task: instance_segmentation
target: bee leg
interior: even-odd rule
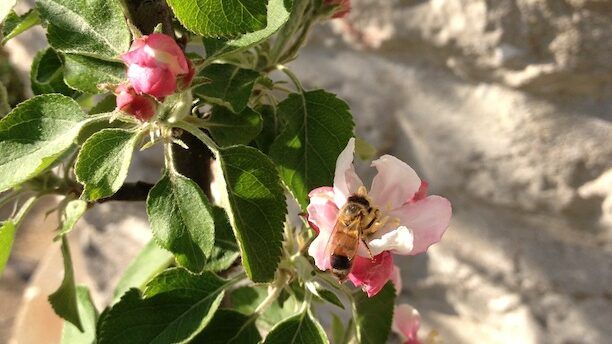
[[[388,216],[378,221],[374,221],[364,232],[364,234],[368,235],[372,234],[376,232],[384,226],[385,226],[388,221],[389,217]]]
[[[362,241],[366,248],[369,254],[370,259],[373,260],[374,258],[374,256],[373,256],[370,248],[366,241],[363,238]]]

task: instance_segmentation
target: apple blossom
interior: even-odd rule
[[[133,116],[142,121],[147,121],[153,117],[156,114],[157,102],[149,96],[136,94],[134,89],[126,85],[121,85],[115,88],[117,109],[118,109]]]
[[[419,312],[411,306],[407,304],[400,304],[395,307],[392,325],[392,331],[396,333],[400,338],[403,344],[419,344],[421,343],[418,338],[418,331],[420,327],[420,320],[421,320]]]
[[[128,67],[127,75],[132,86],[138,94],[146,93],[160,99],[172,94],[177,90],[177,76],[186,76],[187,79],[191,79],[193,75],[193,69],[190,65],[184,53],[172,37],[160,33],[156,33],[135,39],[129,51],[120,57]]]
[[[375,233],[363,238],[367,246],[361,242],[353,263],[353,268],[348,277],[356,286],[360,286],[370,297],[376,294],[391,277],[393,270],[393,259],[391,254],[414,255],[425,252],[429,246],[439,241],[448,226],[452,212],[450,202],[441,196],[426,196],[427,183],[422,181],[411,167],[391,155],[385,155],[371,163],[379,172],[374,178],[368,197],[372,205],[380,210],[380,219],[387,219],[386,223]],[[343,207],[349,196],[356,193],[363,183],[355,171],[353,164],[355,141],[352,137],[337,160],[333,187],[320,187],[309,192],[310,203],[307,209],[309,221],[318,234],[309,247],[309,254],[314,258],[316,267],[324,271],[331,268],[330,259],[326,248],[338,216],[339,209]]]

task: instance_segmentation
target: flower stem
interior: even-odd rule
[[[304,90],[301,83],[295,74],[285,66],[280,64],[276,66],[277,70],[281,71],[287,75],[294,84],[297,89],[300,93],[304,93]]]
[[[210,148],[212,152],[216,155],[221,148],[208,136],[197,127],[190,123],[185,121],[179,121],[181,122],[173,123],[173,127],[185,130],[194,136]]]

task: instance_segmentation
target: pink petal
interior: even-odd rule
[[[188,62],[182,49],[181,49],[173,38],[167,35],[159,33],[154,33],[148,36],[147,43],[154,51],[159,51],[164,52],[168,54],[173,57],[173,60],[166,61],[167,63],[172,64],[176,64],[176,67],[172,67],[174,68],[178,74],[187,74],[189,70]]]
[[[127,76],[136,92],[140,94],[144,93],[149,94],[159,99],[161,99],[174,93],[176,89],[176,79],[170,71],[166,69],[143,67],[135,64],[129,65]]]
[[[345,204],[348,197],[356,192],[359,187],[363,185],[362,181],[356,173],[353,164],[355,145],[355,139],[351,138],[348,142],[346,147],[340,154],[337,160],[336,165],[334,181],[335,202],[339,209]]]
[[[142,121],[147,121],[153,117],[156,113],[157,103],[151,97],[144,95],[137,95],[135,90],[125,85],[121,85],[116,88],[115,93],[117,94],[116,98],[117,108],[122,111],[131,115]]]
[[[333,201],[334,195],[332,187],[321,187],[316,189],[315,189],[309,193],[310,201],[308,208],[307,206],[308,217],[308,221],[315,225],[318,231],[323,231],[331,233],[335,224],[339,210]]]
[[[429,184],[428,183],[427,181],[423,180],[422,180],[418,191],[414,195],[410,201],[418,201],[423,199],[427,197]]]
[[[333,187],[321,187],[311,191],[309,194],[310,202],[307,208],[308,216],[308,220],[314,228],[318,231],[317,236],[310,245],[308,252],[315,259],[315,264],[320,270],[324,271],[331,268],[329,257],[326,253],[326,247],[337,218],[338,209],[333,201],[334,197]]]
[[[439,241],[449,225],[452,210],[450,202],[445,198],[438,196],[429,196],[419,201],[407,203],[400,208],[393,211],[388,215],[399,218],[401,225],[409,228],[412,232],[414,237],[413,248],[411,255],[415,255],[426,251],[428,247]]]
[[[418,331],[420,327],[420,323],[421,319],[418,311],[408,304],[401,304],[395,307],[392,325],[392,331],[396,333],[401,339],[404,344],[417,344],[421,342],[418,339]]]
[[[392,273],[390,279],[394,285],[396,293],[396,295],[400,295],[402,290],[403,285],[402,284],[400,268],[396,265],[395,266],[394,264]]]
[[[178,80],[179,89],[182,90],[187,89],[191,84],[195,75],[196,70],[192,63],[188,59],[188,73],[181,76]]]
[[[376,205],[384,210],[390,210],[398,208],[408,200],[412,198],[419,189],[421,181],[415,171],[407,164],[393,156],[389,155],[385,155],[372,162],[372,166],[378,170],[378,174],[374,177],[371,189],[369,194]]]
[[[363,291],[367,293],[369,298],[376,295],[384,286],[389,280],[393,271],[393,258],[390,252],[383,252],[372,259],[356,256],[353,261],[353,266],[351,272],[348,277],[356,287],[361,287]]]
[[[121,56],[122,60],[129,66],[136,64],[142,67],[159,68],[170,69],[174,76],[181,74],[189,74],[189,69],[188,62],[183,51],[177,44],[173,38],[164,34],[156,33],[150,35],[140,37],[133,42],[129,51]]]
[[[121,54],[121,58],[128,67],[132,65],[138,65],[142,67],[159,68],[158,61],[145,52],[143,48],[145,43],[141,43],[142,47],[128,51],[122,55]]]
[[[320,270],[325,271],[331,268],[330,259],[329,255],[326,252],[326,247],[331,235],[331,231],[320,231],[316,238],[313,240],[308,249],[308,254],[314,258],[315,264]]]
[[[410,229],[409,229],[404,226],[399,227],[383,234],[378,238],[373,239],[368,242],[369,249],[373,255],[377,255],[384,251],[389,251],[396,254],[406,255],[411,253],[413,249],[413,234]]]

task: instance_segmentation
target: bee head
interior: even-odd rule
[[[347,203],[344,209],[345,215],[352,215],[354,216],[367,212],[370,207],[370,202],[364,197],[353,195],[347,199]]]

